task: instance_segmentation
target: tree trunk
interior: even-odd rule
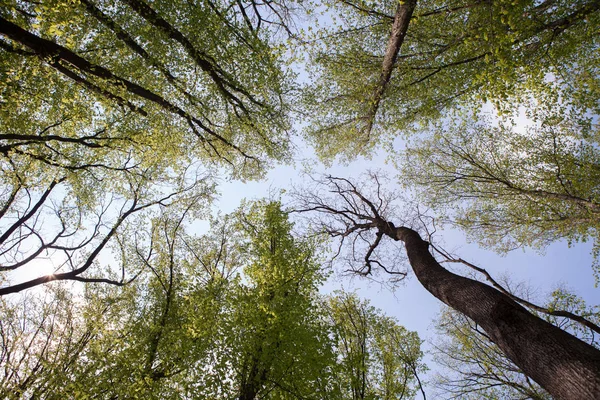
[[[246,376],[242,377],[242,382],[240,387],[238,400],[255,400],[257,395],[261,388],[267,380],[267,370],[263,367],[261,367],[258,355],[262,353],[262,343],[259,347],[257,355],[252,357],[250,370]]]
[[[367,125],[365,129],[367,137],[369,137],[381,102],[385,91],[389,84],[395,63],[407,32],[413,12],[416,6],[417,0],[405,0],[399,2],[396,11],[392,28],[385,52],[383,61],[381,74],[375,91],[372,100],[372,105],[367,116]]]
[[[505,295],[493,288],[480,282],[457,275],[443,268],[429,252],[429,244],[420,237],[414,230],[404,227],[397,227],[389,223],[380,228],[390,237],[404,242],[410,263],[418,279],[425,288],[437,298],[454,309],[466,315],[483,328],[495,344],[518,366],[530,377],[557,399],[569,400],[600,399],[600,351],[566,332],[535,316]]]

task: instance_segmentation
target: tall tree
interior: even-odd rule
[[[597,60],[594,50],[598,40],[595,34],[599,20],[599,4],[595,1],[486,1],[470,0],[385,2],[333,0],[324,2],[328,23],[308,37],[309,69],[313,75],[305,97],[306,114],[311,122],[307,129],[307,135],[323,158],[329,159],[339,154],[349,159],[358,154],[369,154],[374,146],[395,138],[399,132],[408,132],[420,123],[427,123],[442,116],[445,109],[456,107],[478,108],[486,98],[505,107],[512,107],[516,103],[504,100],[507,96],[521,93],[524,87],[542,89],[549,73],[566,87],[597,88]]]
[[[423,355],[420,349],[420,341],[417,333],[408,331],[391,318],[384,316],[381,311],[369,305],[368,301],[359,299],[356,295],[341,292],[327,300],[336,349],[340,364],[333,382],[339,389],[341,398],[357,400],[374,399],[404,399],[413,398],[420,389],[424,399],[425,395],[419,376],[426,368],[420,361]]]
[[[402,225],[396,226],[392,220],[393,206],[389,203],[390,195],[382,188],[381,179],[372,178],[369,183],[355,184],[344,178],[329,177],[319,182],[317,187],[297,194],[298,211],[315,213],[323,218],[322,223],[323,229],[347,244],[357,263],[362,263],[368,271],[382,265],[379,256],[385,238],[403,242],[411,267],[417,278],[426,289],[438,299],[477,323],[510,360],[553,396],[562,399],[594,398],[600,396],[600,351],[595,348],[527,311],[509,296],[485,284],[453,273],[443,268],[430,252],[430,245],[413,229],[401,220]],[[373,185],[371,193],[358,188]],[[361,259],[358,252],[364,252]]]
[[[241,400],[249,400],[257,398],[323,398],[331,380],[331,367],[335,360],[328,334],[329,330],[318,297],[318,289],[326,279],[317,258],[317,241],[299,238],[292,235],[292,224],[277,202],[253,205],[242,218],[239,227],[247,238],[247,244],[245,248],[246,262],[243,270],[247,283],[239,286],[232,298],[229,343],[220,350],[222,359],[231,369],[235,397]]]

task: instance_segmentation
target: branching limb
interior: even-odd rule
[[[392,244],[383,240],[384,236],[389,236],[390,229],[394,225],[385,219],[391,207],[390,203],[394,200],[394,196],[381,189],[382,181],[378,178],[374,178],[375,183],[369,191],[376,193],[374,202],[357,185],[348,179],[334,176],[326,176],[321,179],[313,179],[319,189],[315,191],[307,190],[298,190],[293,195],[295,199],[292,211],[306,215],[316,215],[313,225],[320,227],[322,231],[337,241],[336,250],[332,260],[342,255],[342,260],[346,261],[349,265],[346,271],[365,276],[371,276],[375,270],[394,276],[393,282],[400,282],[408,273],[399,267],[397,257],[400,252],[390,252],[381,249]],[[374,177],[371,173],[369,179]]]

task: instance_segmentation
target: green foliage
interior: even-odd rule
[[[382,62],[398,2],[327,1],[325,16],[334,20],[307,36],[312,81],[306,88],[305,105],[310,124],[307,130],[307,136],[323,159],[329,160],[338,155],[350,159],[357,155],[369,155],[375,146],[392,140],[401,132],[407,134],[417,127],[442,117],[444,110],[455,108],[480,109],[482,102],[489,100],[499,108],[509,110],[514,107],[524,90],[542,90],[551,75],[567,91],[574,89],[582,102],[597,107],[597,52],[598,5],[588,1],[462,1],[418,1],[405,40],[395,61],[391,79],[385,90],[378,112],[374,117],[369,114],[382,70]],[[365,129],[372,118],[374,123],[372,132]]]
[[[253,30],[243,20],[242,11],[233,4],[206,2],[200,4],[172,1],[151,2],[121,1],[99,4],[86,0],[79,2],[50,1],[38,3],[13,2],[3,5],[2,17],[41,39],[55,43],[74,56],[46,54],[19,35],[6,34],[2,41],[1,71],[6,83],[2,89],[3,123],[7,132],[33,136],[43,129],[61,121],[69,122],[52,128],[52,133],[61,137],[80,138],[92,132],[104,131],[88,142],[107,144],[118,153],[133,150],[136,163],[146,158],[179,160],[193,157],[208,161],[232,163],[234,175],[251,176],[262,167],[256,162],[285,158],[288,125],[284,95],[289,89],[291,75],[285,72],[280,50],[274,48],[269,29]],[[157,14],[155,18],[143,13],[149,7]],[[83,150],[80,142],[70,146]],[[27,144],[19,144],[20,148],[28,149]]]
[[[235,2],[139,1],[135,0],[102,2],[49,0],[40,2],[4,1],[0,6],[0,120],[3,126],[0,135],[0,221],[3,294],[20,281],[9,273],[18,268],[34,279],[39,276],[34,265],[46,251],[51,253],[57,264],[53,279],[103,279],[109,274],[113,279],[122,271],[98,266],[109,246],[117,250],[117,260],[122,245],[137,225],[150,224],[164,206],[182,210],[192,204],[196,215],[205,212],[214,192],[214,177],[219,171],[240,179],[258,178],[273,161],[288,161],[289,124],[287,92],[294,86],[276,36],[278,17],[259,23],[272,9],[260,5],[245,14],[245,7]],[[112,283],[122,283],[136,274],[136,270],[129,269]]]
[[[342,399],[392,399],[413,398],[421,385],[418,375],[427,369],[421,361],[423,355],[420,349],[421,342],[416,332],[411,332],[398,325],[394,319],[384,316],[381,311],[369,305],[368,301],[361,300],[353,294],[338,293],[327,302],[340,364],[334,382]]]
[[[47,396],[54,386],[62,384],[61,380],[73,371],[72,361],[76,359],[89,340],[92,333],[91,326],[85,326],[78,315],[77,304],[67,290],[58,288],[47,291],[44,295],[31,294],[23,298],[19,302],[5,298],[0,299],[0,367],[2,374],[0,385],[0,397],[7,399],[15,399],[38,396]]]
[[[553,290],[549,297],[546,308],[550,311],[561,310],[569,311],[584,318],[597,325],[600,325],[600,305],[589,305],[580,297],[563,287],[559,287]],[[568,318],[562,318],[543,314],[539,316],[544,318],[549,322],[571,333],[586,342],[600,348],[600,343],[594,332],[582,325]]]
[[[218,368],[213,369],[222,385],[203,395],[207,398],[219,397],[223,393],[231,393],[226,397],[283,399],[290,398],[322,398],[320,391],[331,374],[328,370],[333,362],[334,356],[329,344],[328,329],[318,302],[318,290],[325,278],[316,257],[316,241],[296,238],[292,234],[292,225],[278,203],[255,203],[240,218],[237,227],[246,240],[242,245],[244,252],[243,279],[231,290],[225,321],[224,341],[217,350]],[[226,381],[227,376],[231,381],[229,386]]]
[[[327,276],[320,267],[318,239],[298,238],[279,203],[257,202],[230,216],[213,218],[211,232],[199,237],[186,232],[186,221],[206,214],[215,189],[213,176],[225,167],[232,178],[259,178],[272,162],[290,161],[290,101],[296,85],[289,67],[290,50],[280,42],[280,28],[289,32],[293,2],[187,1],[178,0],[40,1],[7,0],[0,5],[0,227],[0,295],[16,287],[10,271],[30,266],[49,253],[59,264],[47,279],[73,279],[122,285],[118,287],[86,287],[82,293],[57,285],[25,301],[31,312],[11,300],[0,299],[2,390],[3,397],[86,398],[395,399],[416,396],[422,366],[419,337],[350,294],[331,297],[325,307],[317,292]],[[592,241],[600,254],[598,235],[600,160],[596,119],[600,105],[597,1],[419,1],[388,83],[381,87],[382,65],[398,1],[326,1],[308,12],[321,8],[333,22],[304,37],[312,80],[305,86],[300,107],[309,120],[306,136],[324,160],[370,154],[374,148],[397,137],[432,127],[432,132],[407,150],[402,169],[406,185],[420,186],[420,199],[466,230],[473,240],[501,251],[524,245],[542,247],[555,240]],[[484,357],[485,374],[503,375],[502,383],[517,379],[527,396],[545,398],[534,384],[519,376],[494,347],[473,336],[467,319],[448,313],[443,326],[454,340],[446,354],[466,360]],[[595,317],[578,298],[558,290],[550,308],[564,305]],[[532,122],[527,132],[517,132],[510,119],[523,106]],[[495,122],[479,119],[478,111],[487,100],[505,119]],[[488,389],[488,398],[506,398],[511,389]],[[100,257],[108,249],[114,250],[110,263]],[[587,332],[565,326],[588,341]],[[457,119],[444,110],[461,109]]]
[[[600,178],[597,124],[579,118],[565,106],[539,104],[529,115],[529,126],[523,131],[519,131],[511,119],[505,118],[495,122],[481,115],[472,118],[461,116],[437,125],[423,138],[408,146],[399,162],[403,184],[416,188],[419,199],[464,229],[472,240],[502,252],[525,245],[542,248],[553,241],[564,238],[571,243],[591,239],[597,243],[600,208],[598,185]]]
[[[407,331],[355,296],[341,294],[324,301],[317,291],[326,278],[315,255],[318,248],[316,240],[299,238],[292,234],[292,225],[278,203],[256,202],[231,215],[215,218],[208,233],[199,237],[187,233],[178,212],[171,210],[154,219],[152,226],[138,229],[135,243],[121,248],[127,259],[142,269],[136,280],[121,288],[110,286],[88,286],[79,295],[57,284],[55,293],[45,299],[15,304],[3,297],[0,353],[4,370],[3,393],[7,398],[30,396],[45,398],[111,398],[170,399],[185,398],[346,399],[352,397],[364,365],[368,383],[364,396],[355,398],[408,398],[416,391],[415,380],[424,367],[421,363],[420,341],[416,333]],[[356,317],[364,319],[360,330],[352,324]]]

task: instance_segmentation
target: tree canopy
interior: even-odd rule
[[[159,157],[169,150],[181,151],[170,155],[171,160],[193,156],[232,164],[237,175],[251,174],[259,162],[286,157],[288,123],[284,98],[292,85],[279,53],[269,40],[273,34],[266,23],[261,25],[261,13],[270,12],[268,6],[254,7],[249,18],[243,5],[208,2],[203,3],[126,1],[110,3],[87,1],[72,3],[66,2],[15,2],[4,7],[2,18],[2,42],[5,85],[2,96],[4,103],[11,106],[4,108],[7,133],[24,136],[5,139],[21,139],[11,146],[28,154],[28,146],[44,149],[44,143],[55,146],[71,144],[77,148],[96,148],[119,139],[128,144],[151,145],[152,157]],[[31,136],[39,136],[45,128],[46,138],[30,141]],[[143,161],[140,153],[135,152],[134,163]],[[154,147],[168,144],[167,148]]]
[[[327,234],[340,244],[331,257],[361,276],[380,274],[398,284],[412,271],[431,294],[460,313],[449,317],[454,327],[446,332],[462,343],[452,353],[485,343],[471,358],[480,362],[492,353],[503,357],[495,367],[521,370],[502,384],[522,384],[538,394],[530,378],[556,397],[578,399],[600,396],[600,352],[595,348],[547,322],[535,312],[568,317],[597,332],[598,325],[572,313],[536,306],[500,287],[486,271],[440,251],[431,241],[422,213],[412,214],[408,197],[430,208],[437,221],[463,228],[472,241],[501,252],[524,246],[542,248],[556,240],[593,241],[598,256],[599,179],[598,116],[600,109],[598,34],[600,3],[595,0],[415,0],[378,2],[358,0],[202,0],[196,3],[177,0],[7,0],[0,5],[0,364],[4,397],[192,398],[359,399],[427,397],[419,375],[424,371],[419,337],[353,294],[319,295],[326,278]],[[331,176],[312,180],[313,187],[291,195],[293,211],[272,200],[247,203],[231,215],[214,214],[220,179],[260,179],[277,163],[290,163],[306,143],[324,163],[373,156],[384,146],[401,174],[402,196],[374,172],[364,181]],[[443,269],[441,261],[461,262],[486,275],[491,286]],[[303,235],[295,231],[290,212],[309,214]],[[468,335],[468,323],[476,324],[490,345]],[[204,233],[195,223],[210,220],[211,227]],[[404,208],[392,204],[403,196]]]
[[[493,121],[486,115],[456,117],[431,127],[430,131],[406,147],[398,161],[402,182],[408,187],[416,187],[421,201],[466,230],[471,239],[481,244],[504,252],[525,245],[541,248],[558,239],[566,239],[570,242],[592,240],[597,248],[599,203],[598,196],[598,183],[600,179],[597,126],[589,121],[579,119],[563,107],[534,102],[528,115],[530,119],[528,127],[517,127],[509,118]]]
[[[437,1],[376,2],[352,1],[325,1],[326,12],[335,22],[324,26],[307,39],[312,79],[306,89],[307,116],[311,122],[306,134],[321,156],[327,159],[339,155],[350,159],[357,154],[368,155],[373,148],[421,125],[443,117],[445,111],[455,107],[479,107],[486,99],[503,108],[516,104],[506,99],[517,97],[525,88],[540,90],[549,74],[563,84],[573,88],[584,87],[586,94],[577,96],[597,106],[597,45],[598,3],[593,1],[473,1],[469,0]],[[391,40],[390,35],[399,25],[399,19],[406,20],[402,39]]]
[[[122,288],[96,286],[78,297],[61,285],[55,286],[42,297],[35,297],[20,305],[3,297],[2,312],[9,317],[1,323],[3,379],[2,394],[6,398],[63,396],[86,397],[199,398],[346,399],[362,374],[348,365],[356,365],[355,355],[344,343],[369,342],[359,355],[369,362],[368,393],[355,399],[380,398],[384,392],[388,398],[410,398],[422,367],[419,338],[353,295],[342,294],[325,299],[317,293],[325,276],[319,265],[315,240],[292,237],[290,222],[277,203],[258,203],[241,212],[215,220],[211,232],[199,237],[187,234],[179,221],[164,217],[153,224],[152,255],[138,254],[148,268],[137,280]],[[348,330],[351,318],[362,313],[367,317],[363,331]],[[385,366],[382,374],[377,365]]]
[[[341,360],[334,381],[343,399],[361,400],[368,399],[393,399],[414,398],[418,390],[424,391],[419,376],[427,369],[420,361],[423,355],[420,349],[420,341],[416,332],[411,332],[400,326],[393,319],[381,315],[380,311],[369,305],[367,301],[361,300],[355,296],[342,293],[329,299],[328,310],[333,329],[334,345]]]
[[[2,230],[1,245],[3,293],[11,293],[55,279],[100,280],[121,284],[135,276],[136,271],[124,270],[120,278],[107,277],[106,271],[95,270],[100,255],[126,241],[128,227],[149,222],[161,207],[194,203],[197,212],[212,199],[217,172],[227,170],[229,176],[244,179],[256,177],[274,161],[288,160],[291,129],[288,96],[294,85],[275,38],[288,15],[277,5],[244,5],[236,3],[142,2],[40,2],[16,1],[3,4],[0,12],[1,140]],[[32,264],[48,253],[60,260],[52,273],[39,277]],[[19,269],[33,279],[18,287],[9,272]]]

